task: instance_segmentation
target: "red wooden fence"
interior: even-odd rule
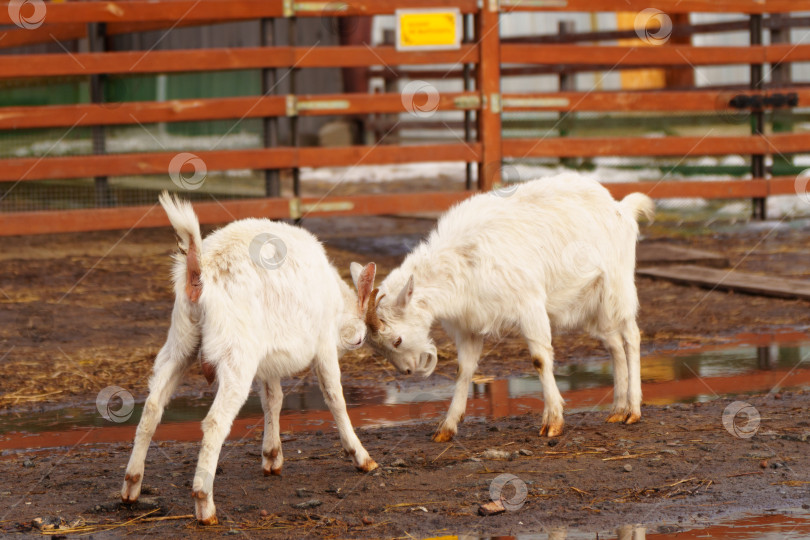
[[[655,8],[667,14],[710,12],[758,15],[810,10],[810,0],[553,0],[533,2],[485,0],[480,10],[475,0],[454,0],[444,3],[475,19],[475,36],[457,50],[402,52],[390,46],[275,46],[226,49],[94,52],[0,56],[0,78],[4,79],[279,68],[348,67],[451,65],[449,72],[470,64],[476,90],[441,94],[437,110],[474,110],[477,123],[477,141],[424,145],[386,145],[321,148],[278,147],[195,152],[209,171],[239,169],[269,170],[432,161],[463,161],[479,167],[477,190],[487,190],[499,183],[502,158],[625,156],[674,156],[791,154],[810,151],[810,134],[793,133],[700,137],[578,137],[502,140],[502,111],[560,111],[738,112],[728,103],[737,94],[767,96],[775,92],[795,93],[801,105],[810,101],[810,88],[753,89],[746,92],[706,89],[684,91],[561,92],[501,95],[500,78],[508,69],[541,65],[604,66],[614,69],[660,66],[754,65],[810,61],[810,44],[778,44],[741,47],[698,47],[677,44],[643,47],[542,43],[502,43],[498,32],[501,14],[516,11],[625,11]],[[104,23],[107,35],[265,18],[392,15],[397,8],[435,7],[435,2],[410,0],[353,0],[325,3],[264,0],[141,1],[48,3],[44,25],[34,29],[16,28],[6,4],[0,7],[0,24],[12,26],[0,41],[0,48],[86,37],[91,23]],[[112,108],[101,103],[0,108],[0,130],[94,126],[317,115],[397,114],[407,112],[399,93],[265,96],[122,103]],[[442,210],[473,192],[459,191],[315,198],[267,198],[196,205],[202,222],[223,222],[249,216],[285,218],[313,215],[389,214]],[[8,182],[168,173],[175,151],[66,157],[0,159],[0,181]],[[151,206],[57,211],[0,213],[0,235],[156,226],[168,224],[163,214]],[[793,178],[757,178],[749,180],[609,184],[616,197],[631,191],[645,191],[654,197],[755,198],[794,193]]]

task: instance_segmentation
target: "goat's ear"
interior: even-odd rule
[[[357,263],[352,263],[351,268],[352,277],[358,292],[358,305],[363,311],[367,308],[370,295],[373,288],[376,274],[376,265],[372,262],[363,267]]]
[[[396,303],[396,307],[404,308],[410,301],[412,297],[414,289],[414,278],[412,274],[403,288],[400,292],[397,298]]]
[[[351,277],[355,287],[357,287],[359,279],[364,268],[362,265],[356,262],[352,262],[350,265],[350,269]]]

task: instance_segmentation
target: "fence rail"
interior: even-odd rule
[[[163,102],[132,102],[22,107],[7,107],[0,109],[0,129],[9,129],[109,125],[119,125],[228,119],[296,116],[318,116],[341,115],[349,111],[353,114],[395,114],[403,111],[402,98],[399,94],[301,94],[294,96],[273,96],[171,100]],[[477,109],[479,105],[478,94],[473,92],[454,92],[440,94],[434,108],[439,111]]]
[[[628,182],[607,185],[616,196],[640,190],[654,197],[751,198],[761,201],[771,195],[795,193],[793,177],[767,178],[762,156],[810,152],[810,133],[765,133],[761,125],[764,112],[810,104],[810,87],[795,84],[767,87],[753,77],[766,64],[782,66],[810,60],[810,45],[785,43],[760,44],[755,33],[807,24],[807,18],[762,20],[762,15],[810,11],[810,0],[590,0],[498,1],[454,0],[442,6],[457,8],[474,30],[457,50],[401,51],[390,45],[351,44],[303,46],[295,44],[294,20],[305,17],[364,17],[393,14],[399,8],[435,7],[435,2],[408,0],[350,0],[330,3],[282,0],[187,0],[90,2],[48,3],[43,26],[20,29],[6,3],[0,9],[0,25],[10,25],[0,40],[0,80],[78,77],[91,82],[93,102],[61,105],[0,107],[0,130],[93,128],[93,155],[0,158],[0,181],[16,186],[26,182],[94,178],[101,200],[108,176],[188,174],[188,163],[174,164],[178,152],[109,153],[105,145],[105,127],[253,118],[289,120],[295,134],[297,117],[328,116],[400,115],[409,112],[402,94],[390,87],[383,93],[301,94],[274,95],[272,83],[262,96],[105,102],[100,81],[106,76],[259,70],[265,75],[283,70],[293,78],[301,68],[359,68],[382,78],[464,78],[466,91],[440,93],[431,111],[465,111],[463,140],[433,144],[385,144],[327,147],[300,147],[297,136],[285,147],[266,135],[264,148],[194,151],[208,171],[237,170],[294,171],[293,196],[201,203],[197,207],[202,223],[216,223],[242,217],[297,218],[304,216],[383,214],[444,210],[474,191],[430,192],[342,196],[302,197],[297,174],[300,168],[430,162],[464,162],[478,168],[477,190],[488,190],[500,183],[503,159],[621,156],[688,156],[753,155],[752,180]],[[638,11],[652,8],[671,15],[705,12],[750,15],[751,46],[697,47],[676,42],[653,46],[573,43],[578,40],[626,37],[626,32],[573,34],[551,39],[500,39],[499,22],[503,14],[534,11],[565,12]],[[574,136],[504,139],[501,114],[527,111],[648,113],[697,112],[736,115],[756,125],[750,135],[619,137]],[[618,70],[657,67],[692,69],[697,66],[752,65],[752,88],[745,90],[695,88],[688,90],[501,93],[501,77],[541,72],[562,73],[592,69]],[[229,22],[287,18],[292,28],[287,45],[272,39],[260,47],[109,51],[95,38]],[[158,226],[168,223],[154,205],[129,207],[0,213],[0,235]],[[10,54],[10,48],[89,37],[90,51],[40,54]],[[740,21],[704,26],[709,31],[740,30]],[[693,29],[675,26],[688,36]]]

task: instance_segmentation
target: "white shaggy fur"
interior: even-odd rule
[[[183,374],[200,353],[203,368],[213,370],[220,386],[202,426],[204,434],[193,486],[197,519],[208,524],[216,522],[213,494],[213,480],[220,450],[234,419],[247,397],[253,380],[258,378],[265,417],[262,464],[265,474],[280,474],[283,459],[279,434],[279,418],[283,397],[280,380],[313,366],[327,404],[335,419],[343,447],[359,470],[369,471],[377,467],[354,433],[347,413],[341,385],[338,360],[341,350],[362,345],[366,332],[363,315],[373,281],[375,267],[352,264],[352,273],[360,293],[359,298],[331,266],[320,243],[304,229],[262,219],[247,219],[235,222],[201,240],[199,224],[190,203],[173,200],[165,191],[159,199],[178,235],[182,255],[176,255],[173,274],[176,297],[167,341],[157,356],[149,385],[150,391],[137,431],[121,494],[125,503],[137,500],[140,492],[147,449],[164,409]]]
[[[465,410],[469,386],[481,355],[484,337],[516,327],[525,338],[543,387],[545,406],[541,434],[557,435],[563,428],[563,401],[553,377],[552,327],[564,329],[582,328],[603,341],[613,359],[615,383],[613,407],[608,421],[636,422],[640,417],[641,392],[639,347],[640,337],[636,321],[638,303],[634,280],[635,246],[639,230],[637,219],[643,215],[652,220],[655,205],[646,195],[634,193],[617,203],[599,183],[571,173],[521,184],[513,194],[495,192],[476,195],[447,212],[427,240],[418,246],[382,283],[376,312],[383,326],[379,332],[370,332],[367,341],[403,372],[430,375],[436,363],[436,349],[428,334],[432,323],[437,319],[457,344],[459,368],[454,395],[447,415],[434,436],[435,441],[451,439]]]

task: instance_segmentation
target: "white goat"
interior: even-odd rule
[[[459,366],[454,394],[448,413],[432,438],[439,442],[452,439],[465,412],[468,388],[480,358],[485,337],[512,328],[518,328],[527,341],[534,366],[539,373],[545,404],[540,435],[557,436],[563,429],[563,401],[553,377],[552,327],[564,329],[583,328],[603,342],[612,356],[614,369],[614,400],[608,422],[636,423],[641,417],[640,336],[636,321],[638,302],[634,280],[635,246],[639,230],[637,220],[642,215],[652,220],[655,205],[647,196],[634,192],[618,203],[600,183],[570,173],[520,184],[513,193],[497,192],[476,195],[446,212],[427,240],[415,248],[379,287],[373,291],[366,318],[370,331],[366,341],[403,373],[420,372],[427,378],[436,366],[437,352],[428,332],[436,319],[456,342]]]
[[[210,382],[214,373],[219,382],[217,394],[202,425],[204,434],[192,490],[197,519],[204,524],[217,523],[213,498],[213,480],[221,447],[237,414],[248,396],[254,377],[261,381],[260,395],[265,417],[261,462],[265,475],[280,475],[283,459],[278,428],[283,395],[280,380],[313,366],[327,404],[336,421],[342,445],[358,469],[369,472],[377,467],[354,433],[347,413],[340,380],[339,350],[361,346],[367,332],[363,318],[374,279],[375,265],[352,264],[352,275],[359,292],[359,298],[331,266],[320,243],[304,229],[263,219],[247,219],[234,222],[201,240],[198,220],[189,202],[174,200],[165,191],[159,199],[178,235],[181,255],[175,256],[173,275],[176,296],[167,340],[157,356],[149,385],[150,391],[137,430],[121,493],[123,502],[135,502],[140,494],[146,452],[164,409],[183,374],[200,353],[203,370]]]

